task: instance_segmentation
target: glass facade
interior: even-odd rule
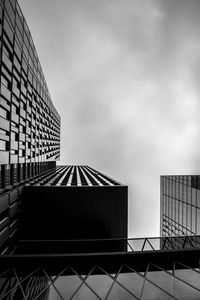
[[[196,300],[200,298],[200,288],[199,284],[200,278],[200,270],[181,263],[178,261],[174,261],[172,269],[164,269],[158,265],[149,263],[146,269],[142,272],[137,271],[134,266],[126,265],[121,265],[116,273],[111,273],[100,266],[95,266],[86,274],[81,274],[73,268],[69,266],[62,269],[59,273],[52,276],[48,271],[43,268],[34,270],[30,273],[25,274],[21,276],[17,269],[10,270],[1,274],[0,285],[0,299],[30,299],[55,300],[78,299],[107,299],[111,300],[122,299],[152,299],[157,300],[164,299],[178,299],[182,300],[191,299]]]
[[[0,22],[1,50],[0,55],[1,59],[0,76],[1,83],[0,88],[0,164],[15,164],[28,163],[33,165],[40,162],[54,161],[59,159],[60,147],[60,117],[52,102],[38,57],[30,32],[17,2],[13,0],[0,1]]]
[[[0,0],[0,253],[6,253],[14,250],[20,227],[21,201],[21,197],[24,185],[46,173],[50,170],[55,169],[56,163],[60,156],[60,117],[52,102],[44,76],[34,44],[27,24],[17,1],[15,0]]]
[[[200,176],[192,175],[186,176],[161,176],[161,235],[165,236],[176,235],[196,235],[200,234]]]
[[[77,241],[51,241],[47,242],[41,241],[36,242],[41,245],[34,245],[35,241],[27,241],[28,247],[25,241],[20,250],[16,254],[10,255],[5,255],[0,257],[0,299],[41,299],[45,300],[70,299],[178,299],[200,299],[200,288],[199,283],[200,277],[199,260],[200,254],[199,237],[194,241],[194,237],[177,237],[182,243],[179,249],[174,247],[173,238],[164,237],[162,238],[148,238],[122,239],[121,241],[128,244],[123,251],[110,253],[106,252],[106,243],[110,244],[115,240]],[[101,252],[96,252],[101,248],[96,244],[102,244],[103,241],[105,249]],[[77,242],[76,250],[71,244]],[[166,244],[171,244],[171,247],[166,247]]]

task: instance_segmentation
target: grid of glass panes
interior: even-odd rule
[[[194,175],[190,175],[186,176],[162,176],[161,179],[161,234],[166,236],[169,235],[185,235],[200,234],[200,197],[199,180],[200,176]]]
[[[47,86],[31,36],[30,32],[17,2],[13,0],[0,1],[0,27],[1,49],[0,55],[1,59],[1,64],[0,73],[1,77],[0,118],[0,164],[28,163],[32,162],[53,161],[59,159],[60,151],[60,117],[52,103]]]

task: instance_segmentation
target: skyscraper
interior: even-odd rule
[[[29,29],[21,11],[17,1],[11,1],[0,1],[0,25],[1,47],[0,58],[1,62],[0,69],[1,82],[0,91],[0,188],[1,195],[0,198],[0,239],[1,253],[11,247],[12,242],[14,247],[18,232],[19,223],[20,207],[21,203],[20,199],[23,189],[23,184],[29,182],[32,178],[48,171],[55,167],[60,155],[60,117],[52,102],[38,57]]]
[[[120,183],[87,166],[58,166],[49,177],[46,177],[42,180],[36,182],[32,181],[29,186],[24,187],[24,200],[22,206],[22,231],[23,239],[78,239],[86,239],[127,238],[127,186]],[[37,215],[37,223],[35,221]]]
[[[161,176],[161,203],[160,201],[161,209],[161,235],[165,236],[176,235],[196,235],[200,234],[200,176],[192,175],[186,176]]]

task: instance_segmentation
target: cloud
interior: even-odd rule
[[[151,0],[147,1],[131,0],[93,0],[57,1],[21,0],[20,2],[30,24],[54,102],[62,118],[62,163],[88,164],[129,185],[129,236],[159,235],[159,175],[167,173],[198,173],[199,153],[199,76],[200,22],[199,18],[200,6],[199,1],[169,0]]]

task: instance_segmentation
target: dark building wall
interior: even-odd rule
[[[19,218],[21,209],[21,196],[23,189],[23,187],[18,187],[4,194],[0,197],[0,254],[7,254],[13,251],[16,247],[16,242],[18,239],[18,230],[20,226],[19,222]]]
[[[81,239],[104,238],[127,238],[127,186],[112,186],[68,187],[49,187],[29,186],[25,188],[23,196],[24,198],[22,209],[22,218],[23,222],[22,235],[22,239]]]
[[[18,179],[13,186],[11,180],[7,178],[7,183],[0,196],[0,254],[11,253],[15,250],[19,236],[18,232],[20,228],[21,224],[21,205],[23,190],[25,184],[29,184],[33,179],[42,178],[48,175],[52,170],[48,171],[49,165],[51,163],[54,171],[55,166],[55,162],[47,163],[40,163],[38,167],[40,167],[40,172],[36,169],[33,177],[31,172],[24,172],[20,182]],[[11,170],[7,168],[11,165],[7,165],[6,172]],[[27,166],[23,163],[24,169]],[[10,177],[7,173],[7,177],[11,178]],[[2,176],[4,177],[3,171]]]
[[[14,272],[12,273],[11,271],[11,274],[6,274],[9,276],[2,277],[0,281],[0,295],[2,295],[7,294],[1,299],[5,299],[14,300],[21,299],[25,298],[22,296],[26,295],[26,299],[32,300],[36,299],[36,296],[38,296],[37,299],[44,300],[48,300],[49,298],[49,290],[50,290],[48,282],[48,278],[40,275],[41,276],[25,276],[22,281],[20,285],[19,286],[19,281],[17,277]],[[23,292],[22,294],[22,290],[23,288]],[[34,275],[37,274],[36,272]]]

